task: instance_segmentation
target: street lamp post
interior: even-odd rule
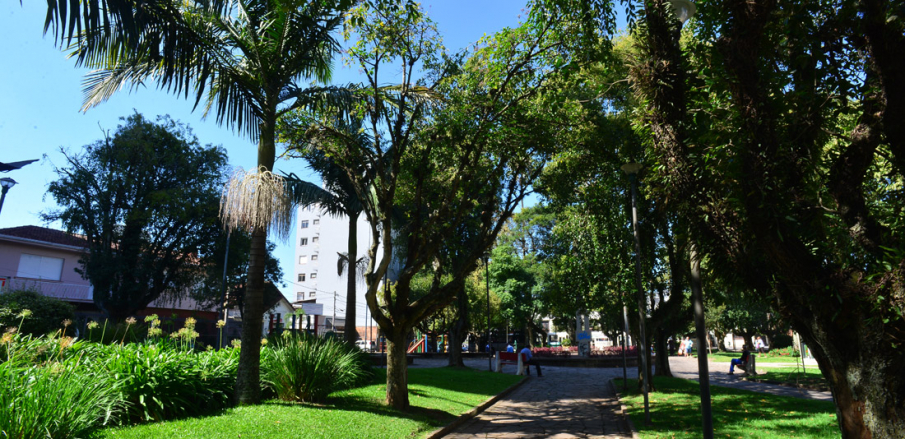
[[[490,316],[489,275],[489,254],[485,253],[483,256],[485,267],[485,275],[487,299],[487,340],[488,366],[488,370],[492,372],[492,357],[490,351]]]
[[[636,281],[636,288],[639,317],[639,356],[641,363],[643,384],[642,388],[643,394],[645,418],[644,425],[651,425],[649,405],[649,398],[650,378],[647,363],[647,355],[645,325],[646,310],[644,293],[642,286],[641,257],[640,235],[638,225],[637,202],[637,174],[643,165],[637,163],[627,163],[620,168],[628,174],[631,186],[632,221],[634,240]]]
[[[0,187],[3,187],[0,190],[0,212],[2,212],[3,203],[4,203],[6,195],[10,188],[14,186],[17,182],[11,178],[7,177],[0,179]]]

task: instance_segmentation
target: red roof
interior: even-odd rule
[[[35,226],[21,226],[16,227],[0,229],[0,236],[6,236],[33,240],[56,244],[78,247],[87,247],[88,243],[85,238],[62,231],[53,229]]]

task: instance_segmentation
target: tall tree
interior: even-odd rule
[[[252,237],[242,342],[236,389],[239,404],[257,403],[260,398],[259,366],[267,231],[273,221],[284,236],[291,230],[290,217],[275,212],[291,212],[281,179],[271,174],[275,158],[275,130],[278,116],[294,109],[311,106],[348,95],[330,87],[299,87],[301,79],[329,80],[333,55],[340,49],[333,35],[343,19],[343,13],[352,0],[299,1],[293,0],[246,0],[222,2],[158,0],[135,5],[130,3],[115,17],[123,27],[96,24],[78,35],[73,54],[78,64],[97,69],[87,76],[85,109],[99,104],[126,84],[136,87],[153,78],[162,89],[187,96],[192,93],[197,104],[205,100],[205,115],[213,109],[218,122],[245,133],[258,144],[258,158],[254,174],[245,175],[245,181],[233,182],[221,208],[225,221],[232,227],[242,226],[251,232]],[[122,1],[111,1],[111,5],[122,5]]]
[[[359,337],[356,329],[357,311],[357,283],[361,279],[366,258],[358,256],[358,221],[363,210],[363,205],[346,170],[338,166],[334,160],[325,153],[323,149],[293,146],[292,139],[304,134],[294,132],[297,128],[309,126],[307,115],[299,114],[294,117],[288,116],[281,119],[280,135],[288,142],[289,154],[294,157],[302,158],[308,162],[310,168],[322,177],[323,187],[302,180],[293,175],[289,175],[284,178],[284,183],[294,203],[303,206],[313,206],[330,215],[346,217],[348,223],[347,250],[339,255],[337,271],[339,276],[346,274],[346,328],[343,339],[353,344]],[[359,119],[344,120],[338,119],[332,125],[345,142],[364,144],[371,142],[368,136],[363,130]],[[354,175],[367,176],[363,162],[358,169],[351,169]]]
[[[214,261],[207,260],[219,236],[218,201],[227,159],[224,151],[219,147],[201,146],[188,127],[164,116],[153,122],[136,113],[126,118],[114,134],[85,147],[83,153],[72,155],[63,150],[67,166],[55,169],[59,179],[50,184],[48,192],[61,208],[41,215],[48,221],[60,220],[69,231],[85,234],[90,248],[82,258],[80,272],[94,287],[93,300],[113,321],[121,321],[163,295],[173,298],[186,297],[205,276],[200,266]]]
[[[632,73],[633,85],[645,108],[641,115],[652,136],[651,151],[664,200],[687,220],[698,246],[711,254],[712,271],[742,279],[751,291],[772,296],[782,314],[808,343],[831,387],[843,438],[899,437],[905,434],[905,379],[897,366],[905,361],[905,258],[902,217],[905,174],[905,129],[900,121],[905,115],[905,24],[901,18],[902,2],[880,1],[801,2],[732,0],[703,4],[684,48],[667,1],[646,2],[639,28],[646,62]]]
[[[537,15],[525,26],[508,30],[485,41],[479,52],[463,65],[456,58],[438,56],[439,43],[434,25],[413,8],[373,8],[363,4],[350,16],[359,39],[349,50],[351,60],[360,66],[368,79],[361,92],[364,98],[356,110],[373,140],[369,145],[337,147],[321,139],[335,137],[328,120],[308,131],[307,142],[318,142],[341,166],[350,167],[366,161],[372,189],[366,191],[362,178],[355,178],[358,195],[367,194],[364,211],[371,227],[366,299],[371,312],[388,339],[387,403],[401,409],[409,407],[405,365],[406,336],[414,325],[450,302],[522,198],[528,193],[552,148],[569,130],[555,124],[557,110],[571,107],[571,102],[559,95],[548,94],[551,75],[573,62],[563,51],[571,41],[551,32],[552,23],[571,19],[555,12]],[[444,241],[453,236],[462,220],[473,216],[478,206],[480,228],[472,236],[471,245],[460,253],[463,263],[453,268],[435,263]],[[404,241],[405,252],[399,266],[394,295],[384,294],[378,299],[378,281],[384,277],[394,256],[397,238]],[[410,286],[413,277],[425,268],[431,270],[434,281],[429,294],[412,301]],[[400,86],[382,87],[385,67],[396,64],[391,70],[402,78]],[[404,221],[394,223],[394,210],[399,208]],[[419,80],[415,73],[422,66],[427,70]]]

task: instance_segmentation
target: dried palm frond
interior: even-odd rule
[[[226,228],[231,229],[241,228],[250,231],[257,227],[271,230],[281,239],[285,241],[289,238],[293,229],[294,204],[285,189],[283,178],[261,167],[256,173],[248,173],[239,168],[230,179],[224,188],[221,199],[220,216]]]

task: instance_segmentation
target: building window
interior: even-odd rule
[[[311,255],[311,261],[316,261],[318,259],[318,255]]]
[[[308,261],[308,256],[300,256],[299,259],[299,264],[306,264]]]
[[[319,219],[314,219],[313,221],[313,225],[319,225]]]
[[[302,274],[298,274],[298,278],[297,282],[305,282],[306,278],[306,276],[303,272]]]
[[[300,301],[305,299],[305,293],[303,292],[297,292],[297,301]]]
[[[311,291],[309,295],[309,298],[314,298],[316,293],[313,291]]]
[[[303,229],[308,228],[308,224],[309,224],[308,220],[304,220],[300,222],[302,230]]]
[[[300,246],[306,246],[308,243],[308,238],[300,238]]]
[[[312,244],[317,244],[319,241],[319,237],[313,237],[311,238]]]
[[[316,279],[317,277],[317,273],[311,273],[310,276],[311,279]]]
[[[26,254],[21,254],[17,274],[18,277],[46,280],[60,281],[63,267],[64,259]]]

